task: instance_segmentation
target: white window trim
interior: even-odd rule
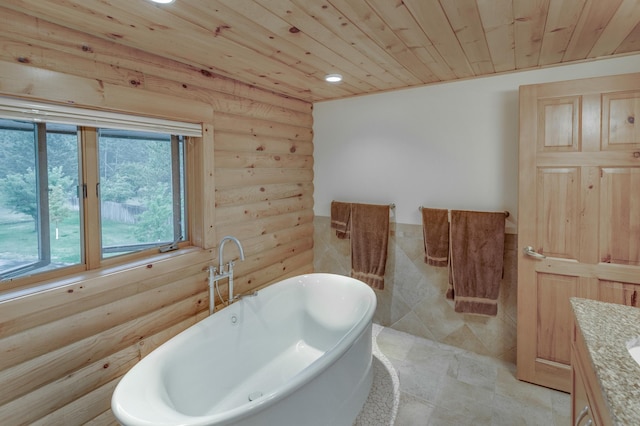
[[[0,97],[0,118],[24,120],[36,122],[45,122],[102,128],[109,128],[126,130],[152,132],[197,137],[202,137],[202,126],[198,123],[191,123],[111,112],[89,109],[85,108],[43,103],[34,101],[4,97]]]

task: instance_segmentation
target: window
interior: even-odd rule
[[[50,125],[0,119],[0,143],[2,147],[0,154],[0,274],[2,278],[22,275],[82,263],[82,257],[80,210],[77,200],[78,174],[78,145],[77,128],[65,125]]]
[[[183,240],[185,235],[184,212],[184,145],[182,137],[162,134],[103,129],[99,131],[98,145],[100,178],[99,191],[101,203],[101,252],[104,257],[141,250]]]
[[[40,113],[30,105],[27,113],[10,104],[8,108],[0,97],[0,247],[0,281],[65,268],[81,270],[100,266],[102,260],[144,250],[163,248],[186,239],[185,164],[185,136],[197,135],[200,128],[187,124],[183,136],[174,131],[185,123],[166,122],[151,118],[147,124],[143,119],[106,113],[62,107],[62,118],[49,113],[41,117],[24,119],[23,114]],[[77,111],[83,112],[80,119],[72,115]],[[98,125],[91,127],[86,125],[89,120]],[[85,118],[90,114],[99,116],[89,119]]]

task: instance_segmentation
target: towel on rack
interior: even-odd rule
[[[332,201],[331,204],[331,228],[336,230],[336,234],[338,238],[343,239],[349,238],[350,230],[351,203],[346,203],[342,202]]]
[[[425,253],[425,263],[434,266],[447,266],[449,253],[449,231],[448,210],[444,209],[433,209],[422,207],[423,236]]]
[[[351,204],[351,276],[368,284],[373,288],[381,290],[384,288],[384,278],[386,265],[389,230],[389,205]]]
[[[455,312],[470,313],[496,316],[497,312],[497,301],[503,273],[504,241],[505,217],[504,213],[460,211],[453,210],[451,214],[450,233],[450,260],[449,277],[450,287],[447,292],[447,297],[455,300]]]

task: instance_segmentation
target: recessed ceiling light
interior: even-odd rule
[[[338,74],[329,74],[325,76],[325,81],[329,82],[330,83],[337,83],[341,82],[343,78],[342,75]]]
[[[160,4],[167,4],[172,3],[176,0],[151,0],[152,2]]]

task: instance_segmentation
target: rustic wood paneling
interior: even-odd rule
[[[194,152],[188,165],[193,227],[192,243],[198,246],[131,262],[58,279],[65,286],[0,302],[0,418],[0,424],[115,424],[110,409],[110,397],[121,375],[159,344],[208,315],[207,267],[217,256],[216,243],[222,235],[236,235],[244,245],[246,260],[235,264],[237,292],[256,290],[284,278],[313,271],[313,167],[312,104],[240,83],[189,64],[184,64],[45,22],[5,8],[7,23],[0,27],[0,94],[19,96],[136,112],[206,123],[202,142],[188,145]],[[225,253],[226,261],[238,255],[231,245]],[[84,10],[78,2],[77,17]]]
[[[1,31],[24,34],[25,40],[37,34],[49,34],[51,39],[30,47],[32,60],[40,63],[39,50],[61,47],[60,57],[71,58],[79,43],[83,43],[88,67],[94,58],[106,63],[117,63],[100,56],[119,56],[118,49],[103,49],[101,45],[112,41],[129,51],[137,49],[179,62],[204,74],[221,76],[307,101],[318,101],[505,72],[543,67],[640,51],[640,7],[636,0],[328,0],[191,0],[159,6],[146,1],[114,0],[4,0],[0,9]],[[103,72],[105,81],[117,81],[117,74],[127,74],[132,84],[166,86],[177,92],[184,90],[176,82],[201,87],[197,80],[165,76],[157,61],[145,54],[137,64],[131,55],[118,58],[118,68],[95,70],[96,76]],[[325,84],[323,76],[337,72],[345,77],[339,85]],[[100,40],[89,43],[73,36],[73,30],[90,34]],[[38,25],[27,28],[23,25],[26,15],[38,18]],[[197,100],[208,95],[189,88]],[[168,73],[183,73],[183,69],[174,68]],[[52,32],[50,23],[61,25]],[[71,61],[65,66],[70,68],[77,62]],[[5,46],[9,52],[16,46]]]

